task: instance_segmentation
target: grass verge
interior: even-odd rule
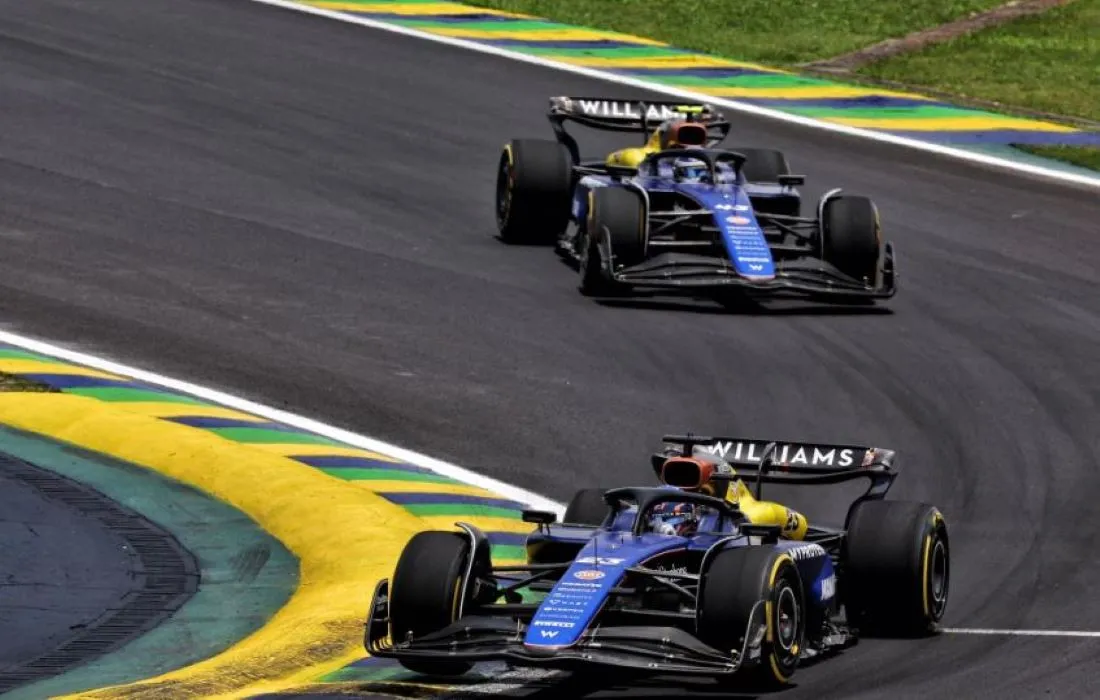
[[[1002,4],[1003,0],[909,0],[905,2],[868,4],[865,0],[831,0],[820,2],[792,0],[614,0],[463,0],[467,4],[538,16],[562,22],[649,37],[684,48],[773,65],[786,65],[827,58],[854,50],[883,39],[925,29]]]
[[[853,51],[884,39],[922,30],[1003,4],[1003,0],[913,0],[903,3],[880,3],[870,12],[866,1],[838,0],[810,3],[801,0],[740,0],[731,3],[712,0],[614,0],[465,0],[469,4],[540,16],[559,21],[655,38],[684,48],[787,68]],[[1010,113],[1016,108],[1100,121],[1100,0],[1079,0],[1039,15],[1017,19],[1006,24],[867,65],[854,74],[863,78],[893,81],[917,91],[924,88],[997,104]],[[1029,152],[1100,170],[1100,148],[1022,147]]]

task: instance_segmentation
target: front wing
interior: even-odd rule
[[[718,676],[735,674],[744,664],[758,662],[766,629],[764,600],[756,605],[747,628],[742,648],[725,651],[713,648],[680,628],[665,626],[637,626],[597,627],[586,632],[577,643],[569,647],[534,647],[523,644],[527,626],[520,621],[501,616],[466,616],[438,632],[414,640],[396,642],[389,639],[389,613],[388,580],[382,580],[376,589],[365,631],[365,648],[371,656],[413,661],[459,662],[507,661],[514,665],[570,670],[594,666],[614,667],[647,671],[656,674]]]
[[[613,281],[625,284],[685,291],[735,287],[746,292],[769,296],[809,296],[883,299],[893,297],[896,292],[895,259],[892,244],[886,243],[882,281],[878,287],[865,284],[847,275],[828,263],[818,259],[797,259],[777,264],[774,279],[756,279],[745,277],[738,273],[729,260],[721,258],[677,253],[664,253],[637,264],[617,270],[611,274]]]

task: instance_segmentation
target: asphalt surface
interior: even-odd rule
[[[52,497],[23,478],[28,468],[0,455],[0,626],[0,693],[14,686],[16,676],[27,672],[27,663],[55,651],[99,621],[108,610],[121,607],[133,589],[134,555],[126,549],[126,542],[91,513],[80,510],[64,500]]]
[[[950,521],[955,564],[947,624],[957,627],[1100,630],[1097,488],[1100,302],[1095,292],[1100,262],[1098,195],[904,150],[737,116],[729,144],[771,145],[786,150],[794,168],[808,176],[807,200],[835,186],[874,197],[899,256],[902,289],[883,314],[788,305],[768,312],[732,315],[701,305],[656,303],[607,307],[579,296],[575,274],[547,249],[508,247],[494,238],[493,187],[498,150],[507,137],[549,136],[545,98],[555,94],[641,94],[590,80],[235,0],[116,0],[110,3],[2,0],[0,18],[0,316],[10,328],[282,406],[469,466],[563,500],[578,486],[649,482],[647,454],[662,433],[687,431],[878,444],[899,449],[904,473],[891,495],[937,503]],[[949,636],[918,642],[868,642],[830,662],[800,671],[790,697],[912,697],[943,693],[974,697],[1080,696],[1098,692],[1100,639]],[[844,506],[837,494],[797,498],[813,516],[836,517]],[[646,691],[658,696],[681,692],[675,684]],[[534,691],[554,698],[577,688]]]

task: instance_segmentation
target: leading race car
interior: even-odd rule
[[[548,114],[556,139],[515,139],[505,145],[499,161],[496,196],[497,223],[502,240],[518,243],[552,242],[579,267],[582,293],[595,296],[615,296],[646,289],[706,296],[722,302],[750,296],[794,296],[833,301],[869,301],[892,297],[897,289],[893,245],[883,242],[878,211],[870,199],[833,189],[818,200],[815,217],[801,217],[801,194],[795,189],[805,178],[791,173],[785,155],[773,149],[750,148],[716,149],[729,132],[730,123],[708,104],[553,97]],[[576,139],[564,129],[567,121],[606,131],[642,132],[644,146],[621,149],[600,160],[583,160]]]
[[[616,667],[660,675],[689,674],[786,684],[802,660],[850,645],[862,634],[921,635],[934,631],[948,604],[949,546],[945,519],[933,505],[883,500],[897,473],[892,450],[847,445],[781,444],[731,438],[665,436],[663,449],[652,456],[661,486],[578,492],[559,525],[553,513],[525,511],[524,520],[538,525],[526,541],[527,564],[519,566],[492,566],[488,537],[471,524],[457,523],[458,531],[421,531],[406,544],[392,578],[377,585],[366,624],[365,647],[372,656],[396,659],[409,670],[430,675],[462,675],[477,661],[503,660],[515,665],[577,670]],[[760,499],[763,483],[832,484],[856,479],[869,480],[868,490],[851,504],[843,527],[811,526],[800,513]]]

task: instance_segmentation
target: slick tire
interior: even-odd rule
[[[607,489],[591,488],[577,491],[568,504],[562,520],[563,524],[594,526],[598,527],[602,524],[611,511],[610,507],[603,496]]]
[[[787,175],[791,173],[790,166],[784,153],[778,150],[770,149],[731,147],[729,150],[746,155],[746,160],[742,168],[747,181],[751,183],[758,183],[777,184],[781,175]]]
[[[950,576],[950,553],[947,527],[942,514],[933,506],[921,503],[896,501],[868,501],[855,506],[849,521],[846,542],[842,556],[844,574],[839,588],[850,626],[858,628],[862,636],[913,638],[932,633],[944,614],[948,599]]]
[[[414,638],[439,631],[456,621],[459,613],[460,596],[471,551],[469,540],[460,533],[443,531],[422,531],[412,537],[406,545],[398,561],[390,587],[391,640],[399,644],[410,632]],[[400,660],[401,665],[415,673],[433,676],[457,676],[465,673],[473,667],[472,663]]]
[[[514,244],[551,244],[564,232],[569,220],[573,180],[571,157],[566,147],[554,140],[516,139],[505,145],[499,158],[496,188],[496,215],[498,230],[503,241]]]
[[[587,296],[603,296],[619,294],[623,287],[611,278],[607,270],[608,262],[600,248],[608,249],[614,269],[636,265],[645,259],[647,251],[647,221],[643,201],[637,193],[621,187],[609,187],[589,190],[588,216],[582,233],[580,263],[580,291]]]
[[[759,600],[767,601],[761,610],[767,629],[762,645],[759,664],[746,667],[736,675],[737,681],[765,688],[781,687],[789,682],[797,667],[806,632],[806,617],[802,580],[796,565],[790,556],[764,546],[726,549],[715,554],[703,574],[700,587],[697,620],[698,637],[710,646],[723,651],[742,650],[746,643],[745,636],[756,634],[761,611],[754,621],[752,612]]]
[[[822,259],[831,264],[848,276],[871,283],[876,282],[882,250],[881,234],[877,209],[870,198],[861,196],[841,195],[829,199],[823,208],[820,235],[820,252]]]

